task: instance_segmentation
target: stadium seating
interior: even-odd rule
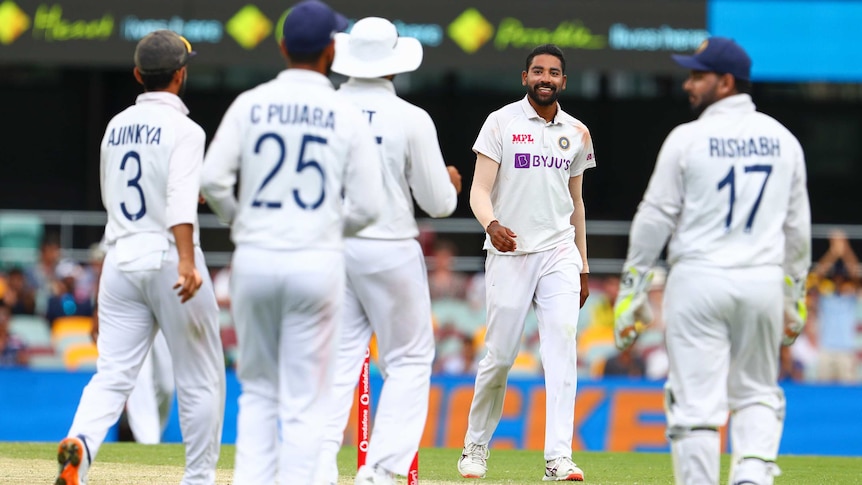
[[[35,349],[51,348],[52,344],[51,336],[49,328],[49,323],[45,318],[35,315],[13,315],[10,320],[10,329],[11,333],[21,339],[31,351]]]
[[[39,254],[39,249],[44,232],[44,223],[39,216],[27,214],[1,214],[0,219],[0,265],[4,268],[31,266],[37,262]]]
[[[67,370],[95,370],[98,354],[96,345],[91,340],[90,342],[73,344],[67,347],[62,354],[63,362]]]

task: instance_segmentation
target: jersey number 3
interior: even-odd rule
[[[327,139],[309,134],[305,134],[302,139],[295,171],[299,173],[309,168],[318,172],[321,179],[319,196],[313,202],[309,202],[302,198],[298,189],[293,188],[293,197],[296,204],[301,208],[307,210],[315,210],[321,206],[325,197],[325,173],[320,164],[314,160],[306,160],[305,155],[306,146],[311,143],[327,144]],[[286,146],[283,138],[277,133],[269,132],[260,136],[255,145],[254,153],[258,154],[264,141],[272,139],[279,147],[279,157],[274,167],[266,176],[257,190],[252,200],[252,207],[271,209],[281,209],[282,201],[262,200],[261,193],[277,174],[282,167],[286,156]]]
[[[765,175],[758,195],[749,213],[744,229],[745,232],[750,232],[764,192],[767,183],[772,170],[772,165],[764,164],[759,165],[754,165],[744,166],[744,173],[761,173]],[[729,230],[732,222],[734,205],[736,200],[735,169],[732,165],[728,173],[717,185],[717,190],[721,191],[725,186],[729,186],[729,207],[725,223],[726,230]]]
[[[146,204],[143,190],[139,184],[142,174],[142,166],[140,156],[136,151],[129,151],[124,156],[121,162],[120,170],[125,171],[128,160],[136,161],[137,168],[137,172],[132,179],[127,180],[127,186],[135,189],[139,195],[140,203],[140,208],[138,212],[133,214],[128,211],[125,201],[120,204],[123,215],[130,221],[136,221],[142,218],[146,213]]]

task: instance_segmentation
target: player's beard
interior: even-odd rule
[[[557,102],[558,96],[558,88],[552,84],[541,84],[541,83],[533,86],[532,88],[528,89],[528,95],[538,106],[550,106]],[[539,96],[537,90],[542,87],[549,87],[552,91],[550,95],[546,97]]]
[[[717,101],[717,95],[715,87],[713,90],[705,92],[701,94],[698,101],[690,101],[690,106],[693,113],[698,118],[709,106]]]

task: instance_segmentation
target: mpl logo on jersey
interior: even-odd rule
[[[534,138],[533,140],[532,134],[512,134],[512,144],[530,144],[534,143]]]
[[[514,168],[519,169],[527,169],[533,167],[543,167],[547,168],[568,170],[571,163],[571,161],[567,159],[552,156],[536,155],[528,153],[516,153],[514,156]]]

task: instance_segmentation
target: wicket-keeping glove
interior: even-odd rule
[[[614,307],[614,334],[616,347],[620,350],[624,350],[631,346],[639,334],[654,318],[647,297],[647,291],[654,275],[651,270],[644,274],[638,272],[633,266],[624,270],[621,278],[620,289]]]
[[[805,296],[805,286],[806,282],[804,278],[800,278],[796,279],[786,275],[784,281],[784,332],[782,345],[787,346],[792,345],[803,330],[807,319],[807,315],[808,311]]]

